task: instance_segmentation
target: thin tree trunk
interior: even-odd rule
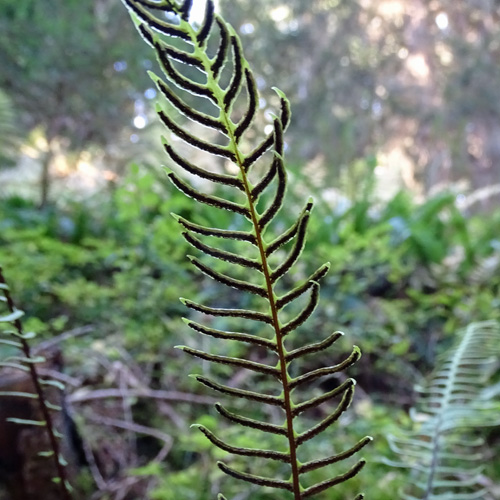
[[[46,207],[48,203],[50,194],[51,180],[51,167],[54,155],[51,143],[49,141],[47,151],[43,159],[42,164],[42,168],[40,180],[40,199],[39,208],[42,209]]]

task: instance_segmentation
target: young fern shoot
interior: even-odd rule
[[[160,105],[157,110],[160,119],[173,135],[197,149],[232,163],[236,174],[218,173],[191,163],[176,150],[169,139],[163,139],[164,148],[170,158],[182,171],[234,190],[234,197],[227,199],[201,191],[176,173],[168,172],[171,182],[182,192],[200,203],[232,212],[246,221],[247,230],[208,227],[181,217],[176,217],[188,242],[201,253],[227,263],[228,274],[196,257],[189,257],[194,266],[207,276],[224,285],[255,296],[262,306],[256,310],[212,307],[182,299],[188,308],[209,316],[244,320],[243,327],[254,322],[269,330],[268,336],[216,329],[190,320],[185,321],[191,329],[209,337],[231,340],[266,349],[276,357],[275,365],[234,357],[218,355],[183,346],[185,352],[203,360],[249,370],[276,381],[278,396],[228,386],[204,376],[195,376],[198,381],[213,390],[225,395],[279,408],[283,414],[283,425],[277,425],[234,413],[217,403],[216,410],[231,423],[284,437],[287,451],[280,451],[237,447],[225,442],[203,426],[197,427],[214,445],[232,454],[288,463],[290,476],[283,479],[239,471],[219,461],[218,466],[226,474],[249,483],[288,491],[294,500],[309,498],[352,478],[361,470],[365,462],[361,459],[334,477],[316,484],[308,484],[306,473],[340,462],[354,455],[372,439],[365,437],[349,449],[335,455],[302,463],[299,458],[301,445],[317,436],[337,421],[353,400],[355,381],[349,378],[329,392],[298,402],[296,392],[312,381],[345,370],[359,359],[360,351],[356,346],[345,360],[336,365],[313,370],[293,378],[290,368],[296,359],[328,349],[342,334],[337,331],[319,342],[288,350],[287,343],[297,329],[311,316],[319,300],[320,281],[328,272],[329,264],[323,265],[293,289],[281,295],[277,292],[278,281],[287,275],[299,258],[305,244],[307,227],[313,204],[309,200],[293,225],[286,231],[272,238],[268,229],[283,205],[287,181],[284,160],[284,133],[291,119],[289,104],[282,91],[275,89],[281,104],[279,116],[274,118],[272,129],[253,149],[244,146],[258,109],[259,97],[255,78],[244,56],[240,41],[233,28],[214,12],[213,0],[207,0],[204,20],[198,29],[189,22],[192,1],[154,0],[123,0],[145,41],[154,48],[166,81],[153,74],[152,79],[171,106],[192,122],[215,131],[218,139],[210,141],[200,137],[181,125]],[[304,432],[298,432],[297,422],[299,415],[335,398],[339,401],[331,414]],[[187,102],[187,93],[206,100],[216,112],[209,114]],[[292,318],[284,309],[303,296],[308,298],[304,308]],[[264,174],[256,182],[251,174],[252,168],[266,160],[270,152],[271,158]],[[246,93],[248,106],[241,117],[235,119],[235,101]],[[247,244],[248,254],[237,253],[226,245],[231,242]],[[277,251],[287,246],[291,248],[279,265],[273,264]],[[211,58],[208,49],[209,42],[218,41],[218,47]],[[259,202],[260,197],[271,191],[269,203]],[[244,269],[245,280],[235,276],[236,268]],[[215,247],[207,243],[208,238],[221,243]]]

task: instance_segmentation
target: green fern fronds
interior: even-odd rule
[[[390,465],[412,469],[411,482],[413,488],[401,493],[404,500],[483,500],[487,492],[480,484],[479,480],[483,467],[484,459],[481,449],[484,443],[480,437],[475,436],[473,431],[481,427],[500,425],[499,404],[487,396],[484,387],[495,361],[497,362],[500,354],[500,325],[494,321],[471,323],[466,329],[460,332],[456,345],[439,358],[437,366],[427,386],[418,389],[420,393],[416,408],[410,413],[417,429],[402,438],[389,436],[390,448],[402,457],[400,462],[386,461]]]
[[[185,173],[224,186],[224,197],[200,190],[177,173],[169,172],[168,177],[178,189],[199,203],[228,211],[241,219],[236,228],[214,228],[176,216],[186,241],[202,254],[224,262],[228,271],[199,257],[189,257],[194,266],[207,276],[226,286],[251,295],[260,303],[255,310],[209,306],[182,299],[188,308],[208,316],[241,320],[241,330],[236,332],[216,329],[190,320],[185,322],[194,331],[213,338],[231,340],[266,350],[275,356],[276,363],[272,365],[235,357],[218,355],[185,346],[181,347],[186,353],[206,361],[249,370],[276,382],[276,394],[270,394],[231,387],[204,376],[195,376],[198,381],[211,389],[227,396],[248,400],[260,406],[272,406],[282,410],[283,424],[277,425],[243,416],[216,404],[217,411],[229,422],[284,438],[286,444],[281,451],[237,447],[225,442],[203,426],[197,427],[214,445],[232,454],[288,464],[290,476],[279,479],[237,470],[219,461],[218,467],[229,476],[254,484],[289,491],[295,500],[312,497],[356,475],[364,465],[363,459],[329,480],[307,486],[307,473],[345,460],[354,455],[372,439],[367,437],[339,454],[302,463],[299,459],[301,445],[322,433],[339,419],[352,401],[355,381],[350,378],[325,394],[309,398],[304,388],[311,382],[347,369],[359,359],[360,351],[356,346],[342,363],[291,376],[295,360],[328,349],[342,334],[337,332],[316,343],[290,349],[292,334],[311,316],[319,300],[320,281],[327,273],[330,265],[324,264],[294,289],[280,293],[281,279],[288,275],[303,250],[313,203],[308,201],[292,226],[280,234],[273,235],[270,227],[283,205],[287,181],[284,160],[285,144],[283,134],[290,121],[289,103],[282,92],[274,89],[280,102],[280,115],[274,118],[272,129],[254,148],[248,146],[250,133],[259,105],[259,96],[254,75],[243,55],[241,43],[233,28],[214,12],[213,0],[207,0],[204,22],[197,29],[188,21],[193,1],[151,0],[123,0],[130,11],[141,35],[154,49],[168,83],[155,75],[151,75],[159,90],[174,110],[182,114],[190,122],[210,130],[209,140],[192,132],[189,125],[179,124],[173,113],[159,106],[157,111],[161,120],[173,135],[195,148],[232,164],[235,175],[201,167],[188,161],[170,139],[163,139],[164,148],[171,160]],[[301,414],[335,398],[339,401],[334,412],[309,429],[299,433],[297,423]],[[291,313],[297,299],[308,299],[300,312]],[[238,112],[240,97],[246,95],[246,108],[242,115]],[[270,154],[269,162],[259,177],[259,170]],[[287,247],[289,253],[280,261],[278,255]],[[261,334],[247,333],[260,329]]]
[[[7,421],[23,426],[45,427],[49,448],[44,451],[38,451],[39,455],[53,461],[55,474],[53,481],[59,485],[59,492],[61,500],[71,500],[72,496],[65,469],[66,462],[60,451],[59,434],[55,427],[51,413],[55,411],[61,411],[61,407],[48,401],[45,390],[53,386],[61,392],[64,388],[60,382],[52,380],[45,380],[40,377],[37,368],[37,364],[45,362],[45,358],[33,355],[30,342],[36,336],[32,333],[24,333],[21,319],[25,313],[16,308],[1,267],[0,268],[0,305],[4,304],[6,311],[0,311],[0,325],[7,324],[7,328],[0,329],[0,349],[11,353],[0,360],[0,368],[14,372],[18,371],[27,374],[33,387],[33,392],[14,390],[0,386],[0,404],[2,398],[23,398],[31,400],[36,400],[39,407],[40,420],[32,420],[13,416]]]

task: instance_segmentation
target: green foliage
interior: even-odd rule
[[[130,82],[136,81],[139,89],[145,86],[146,81],[140,77],[140,71],[146,59],[140,47],[136,48],[127,41],[127,27],[119,22],[122,12],[110,3],[91,1],[83,3],[75,0],[55,0],[43,5],[35,0],[23,0],[14,2],[7,0],[0,8],[0,47],[2,70],[0,77],[0,88],[8,94],[22,112],[18,118],[18,127],[26,126],[29,130],[36,126],[42,126],[49,141],[57,135],[71,142],[71,150],[77,150],[90,143],[101,143],[116,139],[124,124],[130,121],[133,116],[131,97],[137,91]],[[128,54],[126,75],[137,75],[119,80],[113,77],[113,66],[124,52]],[[47,16],[47,7],[57,12],[57,16]],[[101,98],[106,93],[107,99]]]
[[[189,215],[182,196],[173,196],[169,199],[151,191],[154,175],[134,168],[113,195],[113,200],[106,202],[98,198],[84,207],[74,204],[64,208],[39,211],[31,203],[14,198],[3,201],[0,240],[0,259],[16,278],[13,289],[27,313],[27,327],[39,331],[42,339],[76,327],[92,324],[105,340],[106,346],[123,346],[139,358],[161,356],[163,339],[178,329],[176,325],[182,309],[169,280],[180,280],[189,284],[189,274],[180,257],[185,253],[186,246],[181,238],[174,238],[177,223],[168,215],[174,210]]]
[[[483,390],[495,364],[498,364],[500,352],[500,325],[495,322],[473,323],[458,335],[456,345],[438,358],[435,370],[426,386],[419,389],[419,399],[413,411],[414,429],[403,437],[390,436],[391,450],[401,455],[401,462],[387,462],[394,466],[412,468],[411,484],[401,496],[406,500],[469,500],[485,498],[487,491],[481,484],[480,477],[484,467],[484,457],[481,451],[485,441],[477,437],[477,430],[482,427],[500,425],[498,414],[499,405]]]
[[[347,379],[322,394],[301,396],[298,403],[295,391],[323,377],[341,373],[360,358],[360,350],[355,346],[350,356],[333,365],[312,370],[298,371],[296,361],[307,355],[320,353],[337,341],[343,334],[336,332],[322,340],[303,345],[291,334],[311,316],[319,300],[319,282],[327,273],[329,265],[322,266],[292,290],[282,285],[304,249],[306,231],[313,203],[309,201],[289,229],[270,236],[270,227],[283,205],[286,187],[283,132],[289,124],[290,110],[285,95],[276,89],[282,113],[273,120],[272,130],[252,149],[246,143],[258,108],[259,96],[253,73],[244,57],[238,36],[223,19],[215,15],[213,2],[208,0],[204,21],[198,30],[188,24],[192,2],[177,3],[125,0],[143,38],[154,48],[165,75],[177,91],[155,75],[151,77],[171,106],[197,124],[216,130],[216,136],[207,141],[178,125],[168,109],[156,108],[161,120],[171,133],[195,148],[230,161],[236,168],[236,174],[220,173],[191,163],[176,151],[169,139],[163,139],[165,150],[173,162],[185,172],[225,187],[225,196],[217,196],[199,189],[175,173],[169,172],[168,177],[180,191],[198,202],[234,213],[247,219],[243,229],[221,228],[195,223],[184,217],[176,217],[183,230],[185,240],[201,253],[232,265],[230,273],[195,257],[189,257],[196,268],[219,283],[262,298],[255,310],[207,306],[183,298],[183,303],[196,312],[217,318],[247,320],[248,326],[239,326],[236,332],[186,319],[187,325],[197,332],[212,338],[239,342],[257,349],[266,349],[271,360],[263,363],[249,360],[247,356],[232,356],[212,354],[203,349],[181,346],[184,351],[199,359],[259,374],[268,389],[262,392],[223,385],[210,377],[195,375],[196,380],[216,391],[229,396],[252,401],[264,409],[269,406],[280,408],[282,417],[275,424],[230,411],[217,403],[216,410],[231,423],[276,436],[270,449],[227,442],[202,425],[197,427],[215,446],[234,455],[258,458],[288,464],[290,479],[275,479],[283,474],[279,465],[269,465],[266,476],[245,472],[219,461],[218,466],[226,474],[255,485],[289,491],[296,500],[316,495],[355,476],[366,462],[360,460],[347,470],[323,481],[318,481],[309,473],[352,457],[372,439],[365,437],[349,448],[325,458],[318,454],[303,452],[302,445],[317,437],[339,419],[352,402],[354,379]],[[312,427],[302,424],[297,417],[336,397],[341,399],[336,408]],[[199,111],[195,103],[182,90],[206,99],[216,108],[211,114]],[[196,68],[202,76],[202,81],[175,66],[174,62]],[[244,93],[247,97],[247,106],[243,114],[236,113],[235,104]],[[272,151],[270,162],[261,174],[255,165],[267,157],[268,150]],[[165,12],[169,22],[152,15],[147,7]],[[182,50],[168,43],[174,37],[186,41]],[[207,47],[217,38],[215,56],[209,57]],[[279,381],[279,390],[272,389],[271,380]],[[274,184],[275,195],[267,195],[268,188]],[[215,24],[219,35],[210,35]],[[169,37],[163,41],[154,31]],[[307,292],[309,297],[304,304],[303,297]],[[303,302],[298,310],[296,299]]]
[[[0,4],[0,91],[8,96],[17,111],[16,126],[18,133],[29,137],[40,163],[40,207],[52,202],[51,187],[57,156],[64,154],[69,167],[77,165],[83,152],[88,156],[107,152],[106,169],[114,173],[121,170],[123,156],[131,157],[127,150],[131,134],[139,131],[133,127],[133,120],[145,99],[144,92],[149,88],[143,69],[152,65],[142,48],[130,43],[132,29],[123,21],[126,15],[115,2],[96,0],[81,2],[77,0],[51,0],[43,4],[35,0],[22,0],[14,2],[8,0]],[[124,73],[121,79],[114,78],[116,72]],[[57,12],[57,16],[47,15],[47,10]]]
[[[499,214],[467,216],[455,210],[452,194],[440,195],[418,205],[406,195],[400,194],[383,205],[371,203],[362,198],[353,202],[351,207],[342,212],[335,213],[325,205],[318,207],[319,217],[312,220],[310,242],[316,254],[331,261],[332,269],[323,289],[328,299],[328,307],[322,310],[318,324],[328,324],[335,320],[348,327],[356,342],[362,343],[364,355],[360,362],[364,373],[372,365],[376,372],[361,384],[392,387],[391,394],[397,401],[405,397],[404,381],[399,396],[393,393],[394,388],[399,386],[401,373],[425,372],[433,366],[435,354],[450,345],[448,339],[437,345],[438,338],[451,339],[457,330],[476,320],[500,319],[498,296],[500,288],[499,259],[497,236],[491,230]],[[433,255],[421,251],[421,240],[433,240],[433,247],[440,250]]]
[[[109,200],[102,197],[87,200],[86,205],[71,204],[40,212],[31,202],[15,198],[0,201],[0,260],[8,264],[11,275],[17,277],[12,289],[26,313],[26,331],[36,330],[42,339],[91,323],[95,333],[64,342],[68,374],[85,377],[85,391],[109,386],[109,379],[97,360],[107,357],[113,363],[123,348],[136,358],[139,367],[146,372],[153,363],[160,363],[162,372],[161,387],[166,390],[195,391],[197,386],[178,375],[189,371],[214,377],[227,377],[230,373],[225,365],[210,366],[171,352],[168,346],[186,342],[186,333],[179,317],[185,312],[171,283],[182,283],[183,295],[192,296],[198,288],[197,302],[215,296],[237,308],[254,307],[256,303],[245,294],[224,293],[210,278],[200,279],[188,271],[183,258],[188,246],[178,235],[176,221],[167,214],[174,211],[186,218],[202,217],[185,197],[174,190],[167,196],[160,178],[150,171],[134,167]],[[322,454],[333,455],[369,433],[378,439],[363,452],[367,462],[363,474],[335,488],[333,499],[354,498],[358,491],[369,491],[371,500],[387,500],[387,495],[396,496],[406,477],[387,468],[377,459],[390,453],[384,437],[410,425],[402,408],[414,404],[409,389],[435,362],[436,354],[446,349],[454,337],[453,332],[475,319],[500,318],[498,303],[500,279],[497,241],[498,213],[463,217],[475,249],[475,266],[457,275],[464,254],[445,211],[436,214],[444,225],[440,238],[448,252],[440,263],[423,261],[387,219],[387,207],[372,205],[366,212],[366,229],[354,230],[355,201],[350,210],[336,213],[320,201],[309,223],[309,241],[300,260],[329,259],[333,268],[322,284],[323,305],[310,320],[310,328],[302,329],[301,342],[316,342],[318,330],[333,330],[338,323],[349,328],[355,342],[363,345],[363,358],[351,368],[361,390],[370,392],[371,400],[359,394],[352,409],[359,418],[340,420],[334,439],[321,440]],[[177,429],[153,407],[143,412],[144,423],[155,426],[174,437],[174,446],[157,479],[158,498],[182,497],[191,477],[204,479],[192,482],[193,498],[201,499],[211,484],[214,496],[221,484],[223,474],[211,466],[226,455],[202,447],[204,436]],[[183,421],[196,421],[240,445],[239,434],[218,423],[197,420],[203,410],[200,406],[181,404],[176,407]],[[217,350],[226,356],[261,358],[261,351],[249,352],[243,346],[227,342],[225,347],[206,336],[198,342],[190,338],[190,346]],[[229,211],[204,212],[203,223],[212,227],[241,227]],[[315,369],[342,359],[326,351],[298,361],[298,369]],[[250,488],[245,490],[252,499],[268,500],[279,495]],[[214,317],[211,326],[223,330],[239,326],[228,319]],[[241,487],[225,480],[224,486],[228,499],[242,494]],[[87,424],[88,434],[99,448],[102,430]],[[81,418],[100,409],[85,405],[77,408]],[[247,404],[240,408],[256,419],[264,416]],[[290,213],[281,212],[283,229],[294,222]],[[328,479],[327,469],[313,472],[318,482]],[[274,445],[262,435],[257,439],[263,449]],[[294,277],[308,276],[303,265],[295,270]],[[487,475],[498,481],[494,461]],[[408,200],[411,218],[419,206]],[[350,349],[349,343],[340,338],[342,350]],[[115,431],[106,430],[106,437],[115,436]]]

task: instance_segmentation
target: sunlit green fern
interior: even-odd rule
[[[419,389],[419,401],[411,413],[416,429],[402,437],[389,436],[391,449],[402,457],[400,462],[387,461],[391,465],[412,469],[411,484],[401,496],[406,500],[478,500],[486,498],[486,491],[480,484],[481,473],[483,469],[484,457],[481,451],[484,442],[476,431],[479,427],[500,425],[499,404],[491,399],[484,390],[485,383],[500,355],[500,325],[495,322],[480,322],[470,324],[464,331],[460,332],[457,344],[440,358],[428,385]]]
[[[249,136],[258,133],[252,125],[259,109],[259,96],[254,76],[244,56],[239,38],[231,26],[215,13],[212,0],[207,1],[204,20],[199,29],[189,22],[192,1],[177,2],[170,0],[123,0],[129,9],[141,35],[154,49],[168,83],[152,73],[152,78],[170,106],[157,108],[160,119],[176,138],[212,156],[212,167],[205,168],[188,161],[171,139],[164,139],[164,148],[171,160],[184,172],[224,187],[222,197],[202,189],[176,172],[168,172],[169,178],[178,189],[200,203],[229,211],[242,218],[236,229],[209,227],[177,216],[186,240],[201,253],[227,263],[228,275],[219,265],[197,257],[190,257],[191,262],[204,274],[224,285],[255,296],[259,302],[255,309],[230,309],[221,304],[214,308],[187,300],[182,301],[192,310],[211,316],[241,320],[238,332],[221,330],[187,319],[188,326],[203,335],[240,342],[268,351],[276,358],[273,365],[241,358],[218,355],[183,346],[184,351],[203,360],[249,370],[275,381],[276,393],[268,394],[231,387],[204,376],[195,377],[204,385],[225,395],[248,400],[258,405],[276,407],[282,409],[283,423],[279,425],[243,416],[216,404],[217,411],[230,422],[282,437],[284,441],[282,450],[240,448],[226,442],[201,425],[199,429],[215,445],[232,454],[285,463],[290,467],[286,477],[278,478],[255,472],[256,465],[249,463],[250,472],[241,472],[219,461],[219,468],[228,475],[255,484],[289,491],[295,500],[305,499],[328,489],[356,475],[365,463],[361,459],[330,479],[311,485],[306,473],[343,461],[355,454],[372,439],[367,436],[349,449],[329,457],[318,457],[305,463],[300,462],[300,446],[320,434],[337,421],[352,401],[355,382],[349,378],[330,391],[314,397],[308,396],[308,383],[345,370],[359,359],[360,351],[356,346],[350,355],[338,364],[295,375],[295,360],[328,348],[342,335],[338,331],[312,345],[290,347],[293,334],[313,313],[319,298],[319,282],[327,273],[329,266],[323,265],[293,289],[286,291],[279,281],[288,275],[304,248],[307,227],[313,204],[309,200],[290,229],[275,235],[270,227],[283,205],[286,185],[283,133],[290,121],[289,103],[281,91],[275,89],[280,103],[280,117],[275,117],[270,131],[256,144],[249,146]],[[297,423],[301,414],[335,398],[338,402],[335,411],[310,428],[299,433]],[[190,125],[176,119],[178,111],[199,130],[200,126],[211,130],[207,135],[199,136]],[[298,298],[309,296],[301,311],[292,312]],[[220,164],[219,157],[234,167],[223,173],[215,167]],[[240,113],[241,96],[246,97],[245,111]],[[255,324],[261,325],[259,335],[254,334]]]

